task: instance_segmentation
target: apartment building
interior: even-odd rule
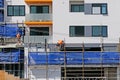
[[[14,64],[14,61],[10,61],[11,66],[7,64],[7,61],[3,64],[1,60],[2,71],[5,66],[3,65],[9,66],[7,72],[9,73],[11,70],[11,73],[22,78],[33,80],[120,80],[120,70],[119,65],[120,61],[119,44],[120,43],[119,36],[120,31],[119,28],[120,23],[119,22],[120,12],[118,9],[120,1],[118,0],[113,1],[109,0],[0,0],[0,13],[1,17],[0,18],[1,24],[0,28],[1,38],[4,39],[4,45],[1,41],[1,51],[7,50],[12,51],[17,50],[22,53],[24,53],[24,59],[21,60],[24,62],[16,61],[20,64]],[[21,34],[21,44],[17,44],[16,36],[18,29]],[[59,45],[56,44],[60,39],[64,42]],[[23,57],[23,54],[19,55]]]

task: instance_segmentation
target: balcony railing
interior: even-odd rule
[[[64,79],[71,80],[107,80],[107,78],[105,77],[83,77],[85,78],[81,77],[65,77],[67,78],[63,77],[62,76],[61,80],[66,80]]]
[[[0,45],[5,44],[13,43],[17,43],[18,39],[17,41],[17,38],[0,38]]]
[[[48,43],[52,42],[52,36],[24,36],[24,43],[45,43],[45,40],[46,38]]]
[[[28,21],[35,22],[33,21],[38,22],[42,22],[46,21],[44,22],[48,21],[52,21],[52,14],[48,14],[44,13],[46,14],[27,14],[26,17],[26,21]]]

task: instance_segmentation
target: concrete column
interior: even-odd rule
[[[28,75],[28,48],[24,48],[24,78],[27,78],[25,79],[29,78]]]
[[[120,80],[120,67],[118,67],[117,70],[117,80]]]

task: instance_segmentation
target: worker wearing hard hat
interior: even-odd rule
[[[64,41],[62,40],[58,40],[57,45],[56,45],[58,48],[58,50],[64,50]]]
[[[21,39],[20,41],[21,37],[21,34],[18,32],[16,35],[16,37],[18,41],[18,43],[21,43]]]

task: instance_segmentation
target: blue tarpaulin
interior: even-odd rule
[[[4,7],[4,0],[0,0],[0,7]]]
[[[6,25],[1,25],[0,28],[0,36],[5,37],[16,37],[16,34],[19,33],[22,35],[25,33],[22,31],[23,30],[19,28],[17,24],[4,24]]]
[[[0,62],[18,62],[19,61],[19,57],[20,53],[18,52],[13,52],[9,53],[0,53]]]
[[[82,63],[87,64],[102,64],[100,63],[105,64],[119,64],[120,60],[120,55],[119,57],[120,53],[118,52],[83,52],[85,53],[79,52],[66,52],[66,55],[64,55],[64,52],[46,52],[48,53],[42,52],[30,52],[29,55],[29,65],[43,65],[48,63],[50,65],[55,65],[59,64],[60,65],[64,64],[64,57],[66,57],[66,63],[67,65],[82,64]]]
[[[4,63],[9,62],[22,62],[24,59],[23,55],[24,57],[24,52],[23,51],[19,49],[13,49],[15,48],[11,49],[9,50],[11,51],[6,52],[6,50],[2,49],[0,53],[0,64],[1,62],[3,63],[6,62]]]

